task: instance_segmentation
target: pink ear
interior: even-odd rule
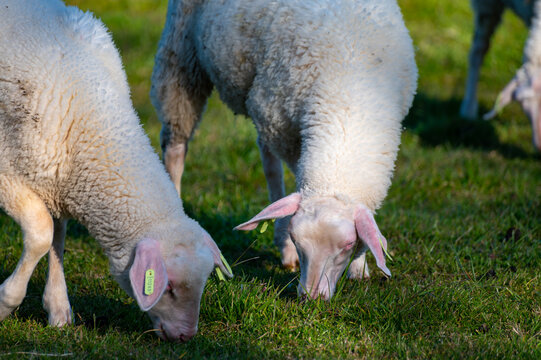
[[[168,279],[165,264],[160,252],[159,243],[155,240],[146,238],[137,243],[134,261],[129,271],[129,276],[134,296],[138,304],[142,311],[147,311],[155,305],[160,299],[163,294],[168,283]],[[152,270],[153,276],[153,286],[149,286],[151,281],[149,271]],[[147,286],[145,293],[145,282]]]
[[[519,86],[519,82],[517,77],[515,76],[506,86],[500,93],[497,98],[494,107],[490,112],[486,113],[483,117],[484,120],[488,120],[494,117],[508,104],[514,99],[515,92]]]
[[[246,231],[255,229],[260,221],[266,220],[270,219],[281,218],[294,214],[298,209],[301,198],[301,195],[298,193],[293,193],[281,199],[276,201],[264,209],[249,221],[239,225],[234,228],[234,230],[244,230]]]
[[[376,259],[377,265],[386,275],[391,276],[391,274],[385,263],[385,257],[382,248],[382,244],[386,251],[387,248],[387,242],[379,230],[372,213],[365,205],[359,205],[356,210],[355,219],[355,224],[358,236],[362,239],[372,252]]]
[[[225,266],[222,260],[221,253],[217,245],[208,233],[205,232],[204,240],[206,244],[210,249],[212,253],[214,261],[215,266],[218,266],[222,272],[228,276],[228,277],[232,278],[233,276],[232,272]]]

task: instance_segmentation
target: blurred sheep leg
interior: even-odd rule
[[[285,195],[285,188],[283,176],[283,170],[281,160],[275,156],[258,136],[257,143],[260,150],[264,173],[267,181],[270,202],[272,203],[284,197]],[[293,271],[298,267],[298,257],[295,246],[292,241],[288,231],[289,222],[291,217],[290,216],[275,220],[274,241],[280,251],[283,266]]]
[[[473,40],[469,55],[469,62],[465,93],[460,109],[460,116],[467,119],[473,119],[477,118],[478,107],[477,96],[477,85],[480,73],[480,68],[483,62],[484,57],[490,46],[490,39],[495,29],[500,22],[504,7],[499,1],[495,2],[489,1],[472,1],[472,5],[474,9],[475,25]]]

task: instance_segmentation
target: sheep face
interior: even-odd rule
[[[196,254],[187,254],[183,247],[177,247],[165,260],[168,283],[159,301],[152,308],[148,310],[148,314],[153,322],[154,328],[160,330],[157,334],[165,340],[185,342],[196,334],[200,307],[200,301],[206,281],[213,269],[214,265],[210,251],[203,249]]]
[[[347,217],[347,212],[332,201],[327,201],[317,206],[312,206],[308,209],[300,208],[290,221],[289,232],[298,253],[301,275],[298,291],[300,296],[308,296],[313,299],[320,296],[325,299],[332,297],[338,280],[344,271],[354,251],[357,240],[357,236],[352,216]]]
[[[513,95],[513,99],[519,102],[523,110],[531,122],[532,130],[532,137],[533,143],[537,150],[541,151],[541,68],[536,68],[534,72],[530,75],[525,83],[519,83]]]
[[[484,116],[485,120],[492,118],[511,101],[515,101],[519,102],[523,110],[531,122],[532,128],[532,135],[533,143],[537,150],[541,152],[541,67],[528,64],[526,64],[518,70],[516,75],[501,92],[498,97],[493,110]]]
[[[145,239],[139,242],[136,248],[134,261],[129,272],[132,293],[142,311],[147,311],[159,336],[165,340],[180,342],[187,341],[196,334],[200,307],[200,301],[205,284],[215,265],[220,267],[225,275],[232,276],[222,263],[219,249],[208,234],[202,229],[203,242],[177,244],[169,249],[163,249],[168,253],[163,253],[158,242],[151,239]]]
[[[356,204],[346,203],[333,197],[315,197],[303,200],[299,193],[294,193],[270,205],[249,221],[236,227],[237,230],[253,230],[259,222],[267,219],[280,218],[293,215],[290,222],[288,231],[299,255],[299,260],[301,271],[301,277],[298,291],[300,296],[307,295],[311,298],[316,298],[320,296],[325,299],[330,299],[334,293],[337,282],[347,266],[351,257],[357,248],[361,255],[368,247],[375,256],[378,267],[390,276],[390,272],[386,266],[382,248],[386,249],[387,244],[386,240],[380,232],[373,217],[372,211],[362,204]]]

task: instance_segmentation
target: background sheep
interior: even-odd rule
[[[537,149],[541,151],[541,115],[538,110],[539,106],[539,92],[541,88],[540,78],[541,68],[540,41],[541,31],[540,16],[541,5],[539,1],[527,0],[472,0],[471,4],[474,11],[475,26],[473,40],[469,56],[469,66],[465,93],[460,110],[460,115],[465,118],[473,119],[477,117],[477,85],[479,78],[480,68],[485,55],[489,48],[491,36],[500,22],[502,14],[506,7],[512,9],[524,22],[530,29],[529,36],[524,51],[524,64],[517,72],[515,77],[499,95],[494,110],[484,116],[485,120],[491,118],[507,104],[512,100],[518,100],[532,123],[533,137],[533,142]],[[534,13],[538,14],[532,24]]]
[[[186,216],[174,188],[142,130],[131,104],[126,80],[118,54],[109,35],[101,22],[73,7],[66,7],[60,1],[24,0],[9,0],[0,5],[0,158],[0,206],[18,222],[23,231],[24,251],[15,270],[0,286],[0,319],[4,319],[22,302],[31,275],[40,258],[49,251],[49,270],[43,301],[51,325],[61,326],[72,321],[62,262],[67,217],[72,217],[84,224],[104,249],[109,259],[111,272],[124,290],[136,299],[141,309],[147,311],[162,337],[172,340],[186,340],[196,334],[200,299],[207,278],[215,265],[222,267],[219,250],[211,238],[197,223]],[[146,274],[150,268],[154,270],[154,287],[148,286]]]
[[[251,220],[236,228],[244,230],[254,229],[261,220],[276,218],[275,241],[281,251],[283,265],[294,269],[300,259],[301,275],[299,292],[329,299],[354,250],[358,255],[349,268],[349,277],[360,278],[368,275],[364,254],[368,247],[374,253],[378,266],[389,275],[382,249],[387,245],[372,216],[388,190],[400,139],[401,123],[411,104],[416,85],[417,71],[414,60],[412,44],[395,1],[259,1],[189,1],[171,0],[169,4],[167,18],[156,58],[151,96],[163,126],[161,138],[165,164],[179,192],[188,141],[201,116],[206,100],[215,85],[222,99],[235,111],[251,117],[257,129],[259,146],[272,204]],[[297,192],[284,198],[285,193],[280,159],[285,161],[296,175]],[[357,247],[358,237],[363,242]]]

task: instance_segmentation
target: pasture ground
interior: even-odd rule
[[[541,359],[541,158],[531,146],[531,127],[517,104],[507,107],[499,117],[489,122],[466,122],[457,116],[466,75],[467,55],[472,33],[472,19],[468,1],[434,0],[399,0],[413,38],[420,73],[419,90],[406,122],[392,187],[376,218],[389,244],[394,261],[388,264],[394,276],[386,281],[372,264],[373,278],[359,283],[343,279],[332,302],[299,302],[295,292],[298,275],[280,269],[278,252],[272,244],[272,231],[239,233],[230,230],[267,205],[267,190],[255,141],[255,131],[249,119],[231,114],[214,93],[190,149],[183,185],[185,209],[210,232],[232,264],[236,277],[231,281],[219,282],[215,276],[209,280],[202,301],[199,334],[189,343],[180,345],[163,342],[152,333],[149,319],[112,279],[104,253],[81,225],[71,221],[66,242],[65,271],[76,324],[60,329],[48,327],[41,300],[46,274],[46,260],[41,261],[33,276],[24,302],[12,315],[0,323],[0,359],[38,358],[55,356],[78,358],[171,358],[291,359],[302,358],[425,358]],[[148,97],[153,60],[165,16],[166,2],[151,0],[71,0],[67,2],[92,11],[107,24],[122,55],[132,91],[133,102],[157,151],[160,126]],[[484,65],[479,88],[481,111],[487,111],[521,62],[526,29],[511,12],[506,13]],[[21,229],[4,213],[0,213],[0,280],[5,279],[15,267],[22,250]],[[288,193],[294,189],[294,177],[287,171]]]

